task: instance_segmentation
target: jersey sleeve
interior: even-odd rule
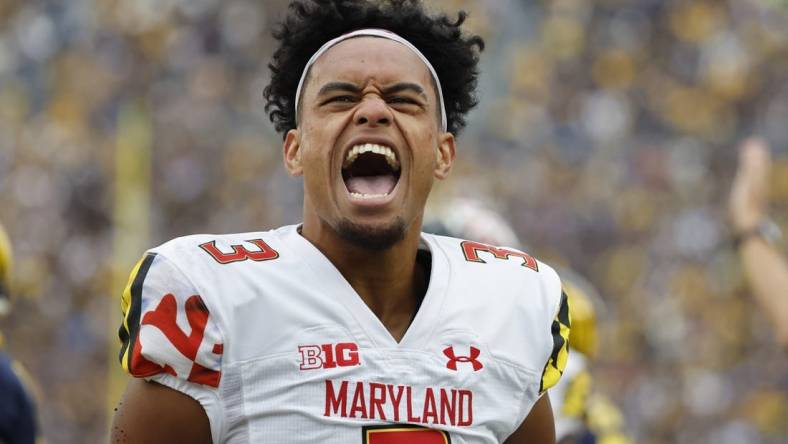
[[[568,301],[565,292],[561,291],[560,299],[552,322],[550,328],[550,334],[552,338],[552,349],[543,370],[539,389],[540,395],[558,382],[566,366],[569,351],[568,351],[570,328],[570,321]]]
[[[149,252],[134,266],[121,300],[123,319],[119,331],[121,345],[119,357],[123,369],[132,376],[154,381],[186,394],[200,402],[210,420],[213,437],[217,436],[218,429],[217,419],[222,417],[218,389],[221,381],[222,371],[223,338],[218,324],[209,311],[200,293],[193,283],[176,265],[160,254]]]

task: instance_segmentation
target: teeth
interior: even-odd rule
[[[350,192],[351,196],[355,198],[366,199],[380,198],[388,195],[387,193],[381,194],[365,194],[353,192]]]
[[[360,154],[371,152],[377,154],[383,155],[391,168],[396,172],[400,170],[400,164],[391,148],[385,146],[367,143],[369,144],[362,144],[354,146],[348,153],[343,163],[343,168],[350,166]]]

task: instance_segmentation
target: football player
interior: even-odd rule
[[[593,285],[577,273],[565,268],[558,269],[569,304],[569,311],[572,327],[569,342],[571,352],[561,379],[550,391],[551,401],[556,427],[556,438],[559,444],[629,444],[631,440],[624,430],[624,418],[617,406],[604,394],[594,389],[590,368],[598,348],[597,313],[604,310],[604,304]],[[479,199],[467,198],[451,198],[432,208],[424,227],[425,232],[481,241],[489,244],[510,246],[521,248],[522,244],[509,223],[496,211]]]
[[[2,333],[0,335],[0,443],[9,444],[32,444],[36,442],[37,430],[36,414],[33,399],[23,382],[25,373],[20,365],[12,360],[9,355],[2,351],[3,341]],[[0,317],[7,315],[10,310],[10,282],[12,258],[11,244],[1,224],[0,226]]]
[[[427,13],[419,1],[312,0],[291,2],[288,15],[274,33],[280,44],[271,62],[272,78],[264,93],[272,121],[283,136],[284,168],[304,181],[303,223],[270,231],[225,235],[197,235],[180,238],[148,251],[134,268],[122,299],[121,364],[132,376],[113,422],[112,438],[120,442],[384,443],[554,443],[554,422],[546,390],[558,381],[567,358],[568,307],[555,271],[521,251],[420,233],[425,203],[434,181],[447,177],[455,157],[455,135],[464,127],[464,114],[475,105],[476,67],[483,40],[463,32],[464,13],[455,18]]]

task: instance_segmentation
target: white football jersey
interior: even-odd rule
[[[185,393],[200,402],[208,416],[214,443],[314,443],[419,444],[500,443],[516,430],[543,392],[557,382],[567,359],[568,309],[557,274],[548,266],[519,251],[423,233],[421,247],[432,255],[429,285],[418,312],[401,341],[397,342],[334,266],[320,251],[298,233],[296,225],[271,231],[225,235],[198,235],[179,238],[149,251],[134,268],[122,300],[124,319],[120,330],[122,366],[134,376],[149,379]]]

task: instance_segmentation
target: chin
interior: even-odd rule
[[[337,232],[341,238],[360,248],[372,251],[382,251],[390,248],[405,238],[406,230],[406,223],[402,218],[398,218],[389,223],[370,225],[356,223],[346,219],[341,220],[337,227]]]

